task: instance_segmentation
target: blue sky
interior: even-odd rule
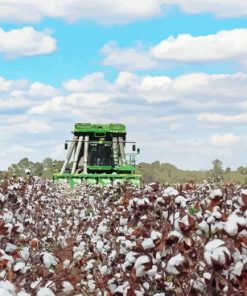
[[[50,2],[44,1],[38,6],[34,0],[5,0],[0,3],[0,113],[2,141],[2,149],[0,156],[2,170],[27,155],[31,160],[40,160],[47,156],[59,159],[64,159],[63,143],[69,136],[74,122],[124,122],[128,127],[130,140],[137,140],[142,151],[139,161],[155,161],[170,162],[182,168],[193,169],[208,169],[215,158],[221,159],[225,167],[230,166],[234,168],[246,164],[247,158],[244,153],[247,145],[246,127],[247,117],[247,48],[247,5],[241,0],[228,0],[219,6],[216,1],[207,0],[203,2],[191,0],[185,3],[179,0],[146,0],[108,1],[67,0]]]

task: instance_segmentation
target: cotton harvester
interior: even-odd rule
[[[106,185],[113,182],[118,182],[122,183],[126,180],[134,185],[138,186],[140,183],[141,174],[136,173],[136,155],[139,154],[139,149],[136,149],[135,142],[126,142],[126,127],[122,124],[102,124],[76,123],[73,132],[73,140],[65,142],[65,148],[67,152],[66,158],[60,173],[53,175],[54,180],[63,181],[68,181],[71,187],[79,183],[83,180],[91,184],[101,184]],[[131,153],[126,153],[127,144],[132,144]]]

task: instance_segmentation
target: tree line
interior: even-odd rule
[[[174,165],[169,163],[161,163],[159,160],[151,163],[140,163],[138,169],[142,175],[142,178],[145,183],[157,182],[162,183],[185,183],[193,181],[193,182],[198,183],[203,182],[204,180],[220,178],[225,182],[232,182],[247,183],[247,167],[241,166],[235,171],[228,167],[224,170],[223,168],[222,160],[216,159],[212,162],[212,168],[209,170],[183,170],[178,168]],[[33,162],[27,158],[23,158],[18,163],[10,165],[7,171],[0,173],[0,178],[13,176],[24,177],[27,173],[47,179],[52,179],[53,174],[60,172],[64,161],[58,160],[54,160],[50,158],[46,158],[40,162]]]

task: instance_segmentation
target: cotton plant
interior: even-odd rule
[[[245,287],[244,278],[246,274],[247,258],[246,246],[247,190],[243,187],[235,185],[230,190],[222,184],[206,182],[197,186],[176,184],[162,185],[153,183],[140,188],[115,184],[107,187],[82,184],[70,189],[64,184],[58,184],[29,176],[25,179],[16,179],[8,180],[8,184],[0,184],[0,202],[4,210],[0,214],[0,264],[1,268],[0,277],[3,283],[10,283],[17,289],[4,292],[22,296],[33,295],[43,296],[64,295],[106,295],[117,293],[136,295],[180,295],[182,288],[184,295],[200,295],[224,285],[220,293],[240,293]]]

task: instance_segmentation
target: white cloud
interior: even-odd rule
[[[70,115],[77,114],[83,114],[86,108],[98,108],[98,105],[105,103],[109,100],[109,96],[102,93],[89,93],[91,94],[83,93],[74,93],[67,96],[54,97],[42,104],[31,108],[28,113],[31,114],[48,114],[52,111],[57,112],[64,112],[66,115],[67,111]]]
[[[211,75],[200,73],[196,73],[179,76],[173,79],[167,76],[141,76],[128,72],[120,72],[115,81],[111,82],[107,81],[102,73],[96,73],[86,76],[79,80],[69,80],[64,82],[63,86],[68,94],[59,96],[54,96],[34,106],[29,110],[30,114],[48,114],[53,111],[57,113],[61,112],[70,111],[77,114],[81,114],[83,108],[91,108],[100,109],[103,104],[107,106],[119,102],[122,104],[151,104],[168,103],[189,110],[208,110],[223,107],[223,108],[238,109],[242,108],[242,104],[247,101],[247,97],[244,95],[247,91],[247,75],[243,73]],[[232,103],[234,99],[235,104]]]
[[[214,134],[214,135],[210,137],[209,142],[210,143],[214,145],[224,146],[231,145],[235,144],[238,140],[238,137],[232,133],[229,133],[225,134],[221,134],[223,135],[218,134]]]
[[[247,44],[247,29],[237,29],[229,31],[221,31],[216,34],[212,35],[202,36],[193,36],[189,34],[182,34],[175,37],[171,37],[161,42],[157,45],[151,49],[151,54],[158,59],[169,61],[196,62],[221,61],[222,60],[240,59],[247,56],[246,50]]]
[[[50,85],[37,82],[31,83],[26,80],[7,80],[0,76],[0,113],[9,112],[15,112],[15,114],[22,112],[33,106],[42,102],[43,100],[60,94],[60,90],[55,88]]]
[[[24,117],[20,120],[13,120],[7,123],[2,123],[1,127],[0,125],[0,130],[1,134],[8,134],[12,135],[29,134],[38,134],[50,132],[54,129],[48,124],[48,123],[41,119],[29,119],[25,117]]]
[[[163,3],[167,4],[176,5],[176,4],[180,6],[185,12],[194,14],[197,13],[212,13],[220,17],[226,17],[243,16],[247,16],[247,4],[245,0],[227,0],[219,2],[220,1],[214,0],[205,0],[201,1],[195,0],[163,0]]]
[[[14,145],[5,150],[1,150],[0,155],[2,157],[12,154],[20,153],[21,154],[29,154],[35,151],[35,149],[33,149],[33,148],[20,145]]]
[[[43,0],[38,2],[35,0],[1,0],[0,5],[0,20],[5,21],[13,21],[36,22],[40,21],[43,17],[60,18],[70,21],[75,21],[81,19],[93,20],[102,23],[111,23],[122,24],[137,20],[149,18],[155,16],[160,15],[162,11],[162,6],[160,0],[135,0],[127,0],[123,1],[119,0],[94,0],[95,1],[87,0],[55,0],[51,1],[47,0]]]
[[[116,67],[118,69],[124,69],[130,71],[151,69],[159,66],[155,59],[151,57],[151,55],[143,50],[139,50],[138,48],[127,48],[123,49],[119,48],[117,44],[115,43],[108,43],[103,47],[101,51],[105,56],[104,60],[103,61],[103,65]]]
[[[50,54],[56,50],[56,40],[52,37],[51,37],[49,32],[37,32],[34,28],[30,27],[25,27],[21,29],[16,29],[8,31],[4,31],[4,30],[0,28],[0,52],[4,54],[7,58],[26,57],[40,55]]]
[[[197,120],[200,121],[212,123],[246,123],[247,121],[247,113],[244,113],[232,115],[228,115],[216,113],[203,113],[198,115]]]
[[[86,75],[81,79],[79,80],[73,79],[66,81],[63,85],[64,89],[68,91],[69,92],[75,92],[92,91],[105,90],[110,91],[111,89],[111,84],[105,80],[104,73],[100,72],[96,72],[96,73]]]
[[[29,155],[39,158],[54,155],[65,155],[61,151],[65,139],[70,139],[70,132],[75,122],[124,122],[128,128],[128,140],[136,140],[141,145],[142,155],[139,161],[151,161],[158,158],[163,161],[168,161],[173,158],[175,164],[182,162],[182,155],[186,164],[188,164],[188,153],[195,169],[197,163],[204,163],[204,167],[221,154],[222,144],[224,147],[225,159],[234,153],[238,155],[238,162],[241,163],[240,143],[247,146],[247,142],[243,138],[243,125],[247,120],[242,106],[247,100],[247,74],[242,73],[218,75],[212,75],[200,73],[179,76],[175,78],[163,75],[157,76],[146,75],[142,76],[128,72],[121,72],[114,81],[106,79],[103,73],[92,73],[77,80],[73,79],[64,82],[60,88],[56,88],[37,82],[19,81],[0,79],[0,106],[8,105],[7,100],[16,99],[7,111],[2,108],[0,116],[0,132],[2,136],[2,150],[6,150],[14,145],[34,148],[35,152],[18,152],[14,155],[16,160]],[[20,110],[16,110],[16,104],[22,105],[22,99],[26,99],[26,105]],[[221,124],[229,122],[234,129],[233,137],[230,131],[230,126]],[[1,163],[14,162],[12,158],[8,160],[2,157]],[[209,128],[200,128],[204,123],[209,124]],[[212,133],[211,126],[215,126]],[[49,144],[37,144],[45,142]],[[212,114],[217,116],[211,118]]]
[[[49,98],[60,94],[60,91],[57,89],[56,89],[50,85],[41,83],[39,82],[35,82],[31,84],[28,91],[28,94],[33,97],[44,98]]]
[[[104,55],[103,64],[109,66],[113,66],[119,69],[134,71],[132,70],[158,69],[172,67],[180,63],[203,64],[225,62],[234,62],[245,68],[247,64],[247,29],[233,29],[235,30],[221,31],[215,34],[203,36],[193,36],[189,34],[181,34],[175,37],[171,36],[157,44],[145,49],[141,48],[137,46],[132,48],[121,48],[115,43],[106,44],[101,51]]]
[[[55,18],[61,18],[70,21],[75,21],[81,19],[85,19],[107,24],[111,23],[120,24],[124,24],[133,21],[151,18],[157,16],[164,14],[166,10],[175,5],[179,5],[182,10],[188,13],[202,13],[209,12],[221,17],[242,16],[247,16],[247,3],[243,0],[227,0],[220,2],[216,0],[205,0],[201,1],[195,0],[127,0],[93,0],[55,0],[51,1],[47,0],[38,1],[34,0],[0,0],[0,21],[14,22],[18,21],[25,22],[37,22],[46,17]]]

